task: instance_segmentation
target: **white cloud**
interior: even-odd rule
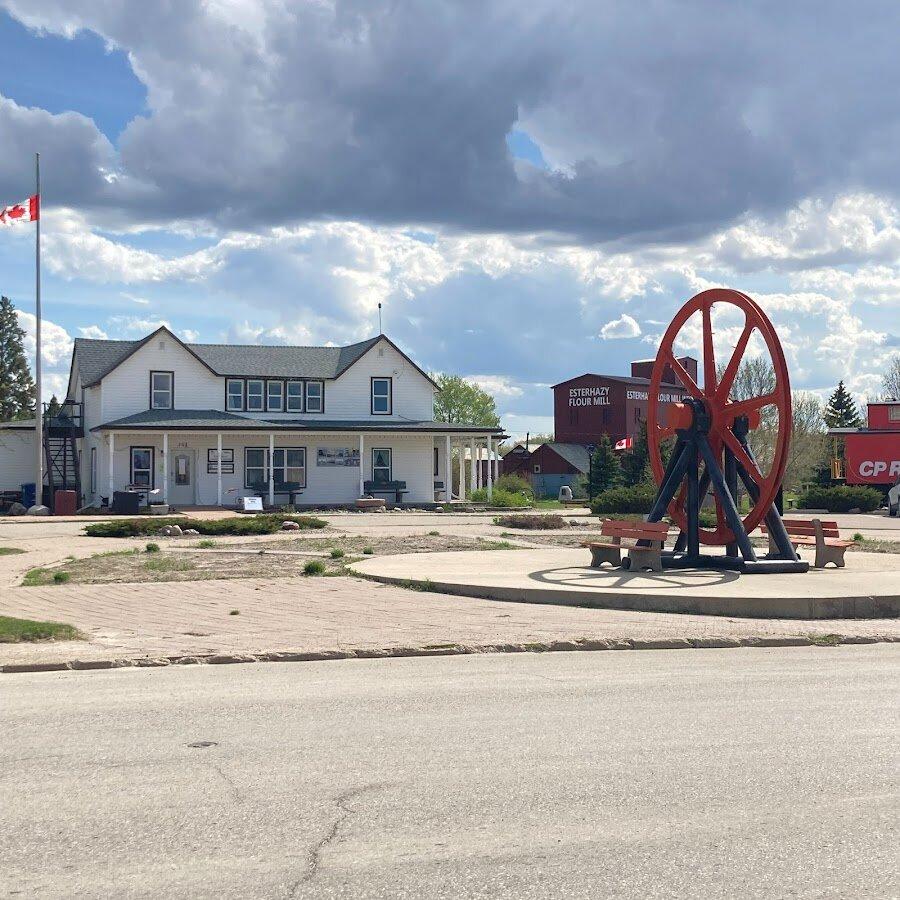
[[[55,366],[62,362],[68,363],[74,341],[65,329],[46,318],[42,318],[41,351],[42,362],[51,366]],[[33,314],[16,309],[19,324],[25,333],[24,346],[27,354],[33,363],[36,345],[36,320]]]
[[[194,343],[199,341],[200,335],[198,331],[190,329],[181,329],[180,335],[185,341]]]
[[[108,334],[96,324],[84,327],[79,327],[80,335],[85,338],[98,339],[108,339]]]
[[[494,397],[509,398],[523,396],[523,389],[514,383],[513,380],[506,376],[496,375],[473,375],[471,376],[466,376],[464,380],[477,385]]]
[[[618,318],[608,322],[600,329],[600,337],[605,340],[634,338],[641,335],[641,329],[637,321],[632,317],[626,314],[624,314]]]

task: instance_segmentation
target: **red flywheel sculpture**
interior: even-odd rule
[[[648,440],[652,470],[660,492],[653,517],[658,519],[665,510],[686,536],[691,524],[695,543],[749,547],[748,534],[765,519],[778,533],[783,529],[774,505],[787,465],[792,415],[789,376],[782,348],[770,320],[756,302],[737,290],[715,288],[701,292],[688,301],[675,316],[662,338],[652,371],[648,409]],[[774,371],[774,384],[757,396],[733,398],[733,383],[756,333],[769,353]],[[759,426],[762,411],[769,406],[777,408],[777,433],[766,472],[751,451],[752,431]],[[713,328],[713,306],[720,321],[733,321],[736,311],[744,323],[735,342],[717,359]],[[684,338],[697,333],[697,324],[701,325],[702,370],[696,379],[679,360],[674,347],[690,345]],[[698,524],[700,503],[712,484],[715,500],[716,528],[701,528]],[[669,389],[672,372],[690,395],[681,403],[662,402],[659,395]],[[746,484],[751,503],[749,512],[739,518],[736,503],[737,472]],[[663,463],[662,444],[674,438],[679,452],[685,454],[682,466]],[[728,495],[721,489],[730,480]],[[690,469],[693,473],[694,490],[691,485]]]

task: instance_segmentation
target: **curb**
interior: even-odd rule
[[[535,653],[584,651],[726,649],[795,647],[823,647],[900,642],[900,637],[890,635],[868,636],[831,634],[826,636],[765,636],[741,638],[719,637],[651,639],[588,639],[476,645],[451,644],[309,651],[276,651],[251,654],[246,653],[76,660],[57,662],[11,663],[0,666],[0,672],[7,674],[165,667],[175,665],[218,665],[266,662],[293,662],[447,656],[499,653]]]

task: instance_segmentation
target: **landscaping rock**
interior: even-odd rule
[[[169,525],[170,532],[169,532],[171,536],[182,536],[184,533],[180,525]]]
[[[8,514],[11,516],[18,516],[25,515],[27,512],[26,508],[20,503],[14,501],[11,505],[8,510]]]
[[[50,516],[50,511],[48,507],[43,505],[35,505],[30,508],[26,511],[28,515],[35,516]]]
[[[183,535],[188,536],[199,536],[199,531],[195,529],[186,529],[183,531]],[[173,527],[178,527],[177,525]]]
[[[300,525],[296,522],[289,520],[285,520],[281,527],[283,531],[295,531],[300,530]]]

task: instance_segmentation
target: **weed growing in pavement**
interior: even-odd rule
[[[229,615],[234,616],[235,616],[240,614],[240,610],[236,609],[232,609],[231,611],[230,609]]]
[[[62,571],[56,571],[53,575],[53,582],[57,584],[62,584],[67,582],[71,579],[69,573]]]
[[[0,556],[11,555],[25,553],[26,551],[18,548],[8,547],[0,547]]]
[[[840,635],[831,633],[832,634],[809,634],[808,636],[812,643],[818,646],[838,646],[842,640]]]
[[[428,532],[428,536],[439,536],[440,532],[436,530],[433,530]]]
[[[149,571],[162,572],[166,572],[189,571],[195,568],[193,563],[188,560],[164,556],[147,560],[144,564],[144,568]]]
[[[84,635],[71,625],[49,621],[37,621],[0,616],[0,643],[39,642],[57,640],[84,640]]]

